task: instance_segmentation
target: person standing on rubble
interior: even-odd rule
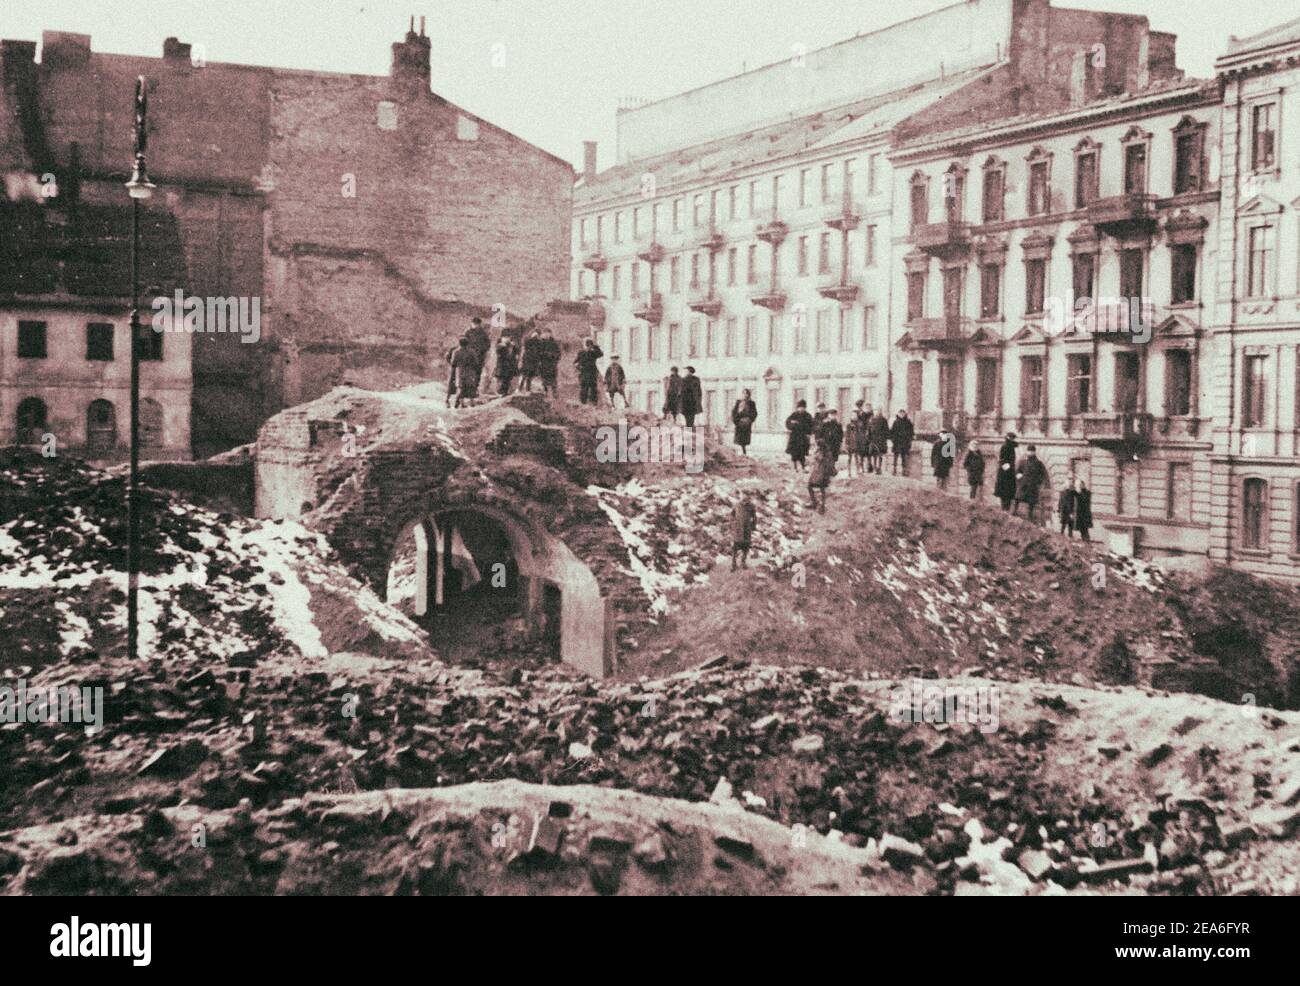
[[[611,356],[604,377],[606,395],[612,407],[616,407],[614,398],[617,394],[622,400],[623,409],[627,408],[627,402],[625,390],[626,377],[624,369],[621,364],[619,356],[615,354]]]
[[[889,423],[881,410],[875,413],[868,425],[869,456],[868,467],[878,475],[883,474],[883,460],[888,450],[889,428]]]
[[[1084,542],[1090,542],[1090,531],[1093,526],[1093,520],[1091,508],[1091,493],[1083,479],[1078,477],[1075,482],[1075,494],[1074,525]]]
[[[474,391],[476,396],[481,380],[481,373],[485,366],[488,354],[491,348],[489,333],[484,326],[481,318],[475,316],[471,321],[471,326],[465,336],[471,349],[475,356],[477,368],[475,372]]]
[[[668,375],[664,380],[664,386],[665,400],[663,408],[663,416],[674,424],[677,424],[677,416],[681,412],[682,398],[682,379],[677,366],[672,366]]]
[[[931,449],[931,464],[938,488],[942,490],[947,490],[949,476],[955,459],[956,449],[956,437],[950,432],[943,428],[939,433]]]
[[[893,450],[893,475],[898,475],[900,460],[902,464],[902,473],[906,478],[909,457],[914,436],[914,427],[905,409],[900,409],[890,429],[889,435]]]
[[[807,410],[807,401],[798,400],[795,411],[786,418],[785,425],[788,432],[786,450],[796,471],[807,471],[806,459],[810,449],[814,425],[813,417]]]
[[[525,333],[520,333],[523,340],[520,369],[519,392],[531,392],[533,381],[539,374],[540,360],[540,347],[541,337],[539,332],[533,327],[531,322],[525,324]]]
[[[1077,502],[1077,492],[1073,484],[1066,484],[1058,497],[1058,512],[1060,527],[1060,533],[1072,539],[1075,529]]]
[[[812,508],[823,514],[825,513],[827,491],[831,478],[835,475],[838,450],[834,445],[834,435],[832,429],[827,428],[827,424],[832,422],[838,427],[838,422],[834,422],[830,411],[822,425],[817,427],[815,434],[815,443],[812,466],[808,475],[808,486]]]
[[[998,471],[993,492],[1000,502],[1003,511],[1009,511],[1016,494],[1016,467],[1017,445],[1015,432],[1007,433],[1006,438],[999,451],[999,460]]]
[[[833,462],[837,461],[843,447],[844,437],[844,430],[838,419],[836,409],[832,408],[826,411],[822,420],[817,426],[815,436],[818,443],[826,445],[832,458]]]
[[[697,377],[693,366],[687,366],[685,376],[682,380],[681,409],[687,427],[693,427],[695,418],[701,411],[703,407],[703,398],[701,380]]]
[[[504,395],[509,393],[512,382],[518,371],[519,359],[519,349],[512,337],[503,332],[496,347],[495,375],[498,382],[498,395]]]
[[[474,399],[477,395],[479,367],[477,354],[470,344],[467,336],[462,336],[457,347],[450,352],[449,357],[451,372],[448,388],[448,402],[450,406],[453,393],[455,397],[454,407],[460,408],[466,400]]]
[[[963,467],[966,473],[969,487],[971,500],[978,500],[984,480],[985,466],[985,460],[975,441],[970,441],[963,463]]]
[[[599,375],[598,360],[604,356],[603,352],[593,339],[587,338],[574,360],[578,372],[581,403],[595,405],[598,401],[598,387]]]
[[[1016,483],[1016,499],[1012,506],[1012,514],[1017,516],[1020,503],[1027,505],[1027,518],[1032,522],[1038,522],[1037,509],[1041,490],[1049,481],[1046,467],[1036,454],[1036,446],[1031,444],[1027,448],[1026,458],[1022,459],[1017,470]]]
[[[747,447],[751,443],[752,433],[752,427],[757,418],[756,403],[752,400],[750,389],[744,389],[741,398],[736,401],[731,412],[731,416],[734,429],[734,441],[740,448],[743,455],[747,455]]]
[[[539,341],[540,350],[539,355],[539,370],[542,380],[544,392],[554,399],[558,397],[558,367],[561,357],[561,347],[549,328],[543,328],[541,337]]]
[[[745,568],[756,524],[756,513],[751,494],[747,491],[742,491],[733,510],[732,519],[732,531],[733,541],[731,555],[731,570],[736,571],[738,557],[740,558],[740,567]]]

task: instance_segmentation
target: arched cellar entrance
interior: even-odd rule
[[[598,676],[611,670],[614,638],[612,612],[590,570],[556,537],[526,528],[520,521],[498,510],[476,506],[441,509],[407,525],[394,544],[388,571],[387,598],[428,630],[433,647],[447,660],[464,665],[501,661],[560,658]]]

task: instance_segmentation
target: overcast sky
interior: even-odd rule
[[[387,74],[390,44],[404,35],[410,14],[426,16],[432,41],[433,89],[444,97],[580,166],[582,140],[598,139],[602,169],[614,162],[614,113],[620,97],[656,99],[789,56],[796,43],[809,50],[952,4],[952,0],[442,0],[108,0],[3,0],[0,37],[39,40],[43,29],[90,33],[94,50],[160,56],[163,38],[172,35],[205,48],[208,60],[356,73]],[[1055,0],[1055,6],[1146,14],[1153,28],[1178,34],[1179,64],[1191,75],[1208,77],[1229,35],[1247,36],[1300,15],[1294,0]]]

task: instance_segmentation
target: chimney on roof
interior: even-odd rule
[[[390,75],[395,80],[421,85],[427,90],[431,80],[431,41],[425,34],[425,17],[420,17],[419,34],[415,30],[415,17],[411,16],[410,26],[404,40],[393,44]]]
[[[190,65],[192,52],[192,45],[188,43],[182,43],[175,37],[169,37],[164,40],[163,49],[163,58],[165,63],[172,64],[181,64]]]
[[[66,32],[44,31],[42,35],[42,64],[48,67],[75,67],[88,62],[91,52],[91,35]]]
[[[598,143],[595,141],[584,141],[583,174],[584,180],[590,181],[594,179],[597,173],[597,153]]]

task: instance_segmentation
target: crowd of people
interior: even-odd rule
[[[535,381],[540,381],[544,392],[553,397],[557,394],[558,369],[562,353],[560,344],[547,326],[537,327],[530,322],[524,324],[518,334],[522,344],[516,342],[513,334],[503,331],[496,345],[494,373],[499,396],[514,392],[532,392]],[[447,390],[447,405],[459,407],[479,396],[482,375],[492,346],[488,332],[481,318],[474,317],[467,331],[446,354],[449,376]]]

